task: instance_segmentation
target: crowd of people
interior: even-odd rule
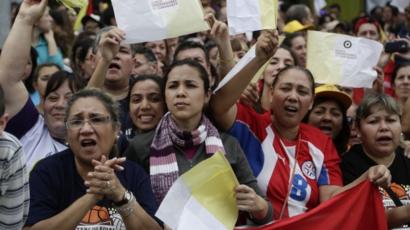
[[[389,228],[410,228],[410,98],[410,3],[402,12],[391,3],[376,7],[368,14],[364,13],[350,23],[340,20],[341,7],[336,4],[325,7],[317,16],[305,4],[290,4],[280,1],[277,29],[229,36],[226,0],[201,0],[205,21],[209,22],[210,30],[162,40],[133,44],[125,44],[126,35],[116,24],[114,12],[110,1],[91,1],[93,6],[81,20],[82,29],[74,31],[78,11],[44,0],[25,0],[11,12],[13,24],[1,51],[0,62],[0,207],[0,229],[150,229],[170,229],[154,214],[172,185],[181,175],[219,151],[224,153],[240,184],[235,189],[236,204],[239,211],[238,225],[260,226],[307,212],[327,200],[367,180],[380,188]],[[370,89],[352,88],[336,85],[315,83],[315,78],[306,66],[307,30],[317,30],[367,38],[387,45],[375,67],[378,76]],[[220,82],[254,44],[256,56],[227,83],[217,91],[213,92]],[[251,81],[264,64],[268,63],[257,82]],[[286,38],[279,44],[279,35]]]

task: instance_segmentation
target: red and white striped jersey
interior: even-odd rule
[[[332,140],[318,129],[305,124],[301,124],[299,130],[299,137],[297,141],[288,141],[280,138],[277,133],[273,130],[270,119],[266,114],[262,115],[256,113],[253,109],[243,105],[238,105],[238,112],[236,121],[230,132],[233,135],[238,138],[241,145],[246,144],[245,137],[250,135],[260,143],[260,148],[253,148],[256,150],[261,148],[263,151],[257,151],[250,153],[249,147],[246,155],[259,154],[263,154],[259,158],[264,159],[257,165],[250,165],[254,168],[260,168],[256,174],[259,185],[273,205],[274,209],[275,219],[279,218],[283,206],[284,208],[283,218],[291,217],[303,213],[319,204],[319,187],[323,185],[342,185],[341,172],[339,166],[340,159],[334,146]],[[295,166],[295,154],[297,145],[297,162]],[[293,178],[291,178],[293,169],[296,169]],[[285,205],[284,203],[289,192],[289,197]]]

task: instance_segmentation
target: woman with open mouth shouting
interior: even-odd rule
[[[252,153],[247,151],[247,158],[262,190],[274,207],[274,218],[278,220],[298,215],[304,213],[341,192],[368,178],[377,185],[388,187],[391,175],[385,166],[379,165],[372,167],[359,178],[347,186],[342,187],[342,178],[339,166],[340,159],[331,138],[316,128],[302,123],[302,119],[306,116],[308,110],[312,108],[314,99],[314,78],[310,71],[302,67],[292,66],[282,69],[273,80],[270,113],[259,114],[253,109],[246,105],[237,102],[242,93],[258,70],[272,54],[272,50],[276,50],[277,36],[274,31],[263,31],[257,42],[270,44],[256,49],[256,57],[238,73],[236,77],[231,80],[216,93],[211,100],[211,106],[214,117],[218,124],[238,139],[244,149],[253,149]]]
[[[65,121],[67,131],[68,149],[41,160],[34,168],[30,175],[30,193],[31,197],[29,215],[26,223],[27,229],[81,229],[85,226],[90,229],[94,227],[98,228],[102,226],[112,229],[161,229],[159,222],[153,217],[157,207],[150,185],[148,176],[141,167],[122,158],[116,158],[116,137],[120,129],[118,106],[110,96],[96,89],[86,89],[74,94],[68,103]]]
[[[359,134],[361,140],[361,144],[352,146],[350,150],[343,155],[341,166],[345,183],[349,183],[358,177],[369,168],[378,164],[384,165],[390,170],[392,178],[392,185],[382,191],[384,205],[387,210],[387,217],[389,228],[400,228],[410,223],[410,206],[408,205],[410,201],[410,159],[404,156],[404,150],[400,147],[401,123],[401,110],[398,102],[390,96],[383,94],[370,94],[362,101],[357,110],[356,119],[356,123]]]

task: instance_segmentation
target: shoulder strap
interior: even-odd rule
[[[385,188],[385,190],[393,201],[396,206],[398,207],[403,206],[402,202],[401,201],[396,194],[396,192],[395,194],[389,186],[386,190]]]

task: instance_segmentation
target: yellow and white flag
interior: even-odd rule
[[[235,225],[238,215],[235,196],[235,189],[239,184],[233,171],[228,161],[221,152],[217,152],[210,158],[198,164],[193,168],[178,178],[171,187],[161,204],[156,214],[157,217],[174,230],[220,230],[233,229]]]
[[[88,0],[58,0],[56,1],[60,2],[69,9],[78,8],[82,8],[87,6],[88,4]]]
[[[113,7],[118,26],[121,29],[126,33],[126,43],[137,43],[149,41],[161,40],[167,38],[171,38],[196,32],[208,30],[209,26],[204,19],[204,16],[201,4],[198,0],[112,0]]]
[[[229,33],[232,35],[248,32],[257,31],[265,29],[276,29],[278,12],[278,0],[227,0],[227,16],[229,29]]]
[[[382,44],[372,40],[344,35],[314,31],[308,31],[307,48],[307,68],[312,72],[317,83],[341,85],[347,87],[364,88],[370,88],[378,73],[373,69],[377,64],[383,48]]]

